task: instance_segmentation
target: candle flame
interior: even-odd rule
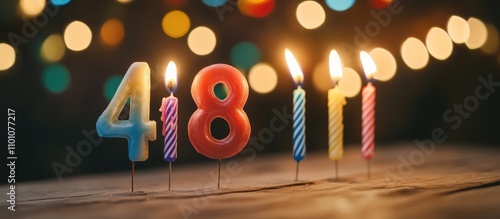
[[[172,61],[170,61],[167,66],[165,76],[165,85],[169,93],[173,93],[176,90],[177,86],[177,69],[176,64]]]
[[[286,61],[288,65],[290,72],[294,80],[297,85],[301,85],[303,81],[304,76],[302,72],[298,63],[293,55],[290,51],[291,50],[286,49],[285,51],[285,55]]]
[[[367,78],[370,79],[372,78],[374,74],[377,70],[377,68],[374,61],[370,56],[369,54],[364,51],[361,51],[360,56],[364,71]]]
[[[342,64],[340,59],[339,55],[336,50],[331,50],[329,57],[329,64],[330,76],[334,85],[342,78],[343,74]]]

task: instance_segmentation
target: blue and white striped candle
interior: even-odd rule
[[[298,88],[293,91],[293,156],[297,163],[296,170],[296,180],[298,180],[299,162],[304,159],[306,151],[305,124],[305,97],[306,93],[301,87],[303,80],[304,76],[295,58],[291,52],[287,48],[285,51],[285,57],[290,71],[294,81]]]
[[[306,150],[305,145],[305,96],[306,92],[302,89],[300,84],[297,89],[293,91],[293,154],[295,161],[299,162],[304,159]]]
[[[168,162],[172,162],[176,160],[177,156],[177,131],[178,109],[178,99],[171,94],[168,98],[163,98],[162,103],[161,112],[162,110],[162,115],[161,119],[163,123],[162,135],[165,136],[164,141],[164,160]]]

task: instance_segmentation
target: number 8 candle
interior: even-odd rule
[[[304,77],[302,72],[296,60],[291,52],[287,48],[285,51],[285,56],[289,69],[296,84],[298,88],[293,91],[293,156],[297,163],[296,168],[296,176],[295,180],[299,180],[298,179],[299,162],[304,159],[306,150],[305,137],[305,97],[306,93],[301,87]]]
[[[242,109],[248,98],[248,84],[244,76],[234,67],[224,64],[215,64],[204,68],[196,75],[192,84],[191,93],[194,100],[198,108],[191,117],[188,124],[188,133],[189,139],[197,152],[202,154],[206,157],[219,160],[218,189],[220,186],[220,171],[221,159],[229,158],[239,153],[246,145],[249,139],[251,130],[249,120],[246,114]],[[221,140],[214,138],[211,132],[210,128],[212,121],[217,118],[223,118],[228,124],[230,130],[228,136]],[[223,83],[228,89],[228,93],[226,98],[222,100],[217,97],[214,92],[215,85]]]
[[[162,99],[162,103],[161,107],[158,111],[162,112],[161,119],[163,123],[162,130],[162,134],[165,138],[164,139],[164,160],[169,162],[169,189],[170,191],[171,169],[171,163],[176,160],[177,156],[177,136],[178,104],[178,100],[173,94],[177,87],[176,73],[177,69],[174,62],[169,62],[166,70],[165,79],[165,83],[167,90],[170,94],[170,96]]]
[[[364,71],[368,82],[367,86],[363,88],[362,95],[362,155],[367,162],[367,177],[370,178],[370,160],[374,154],[375,141],[374,143],[375,135],[375,104],[376,90],[371,81],[373,75],[376,71],[376,66],[373,60],[366,52],[362,51],[360,54],[360,56]]]

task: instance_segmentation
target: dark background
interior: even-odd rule
[[[215,9],[205,6],[201,1],[189,0],[186,4],[173,7],[163,1],[134,1],[126,5],[113,1],[73,1],[61,8],[28,44],[20,44],[14,67],[0,73],[1,110],[7,111],[7,106],[17,110],[17,180],[31,180],[56,177],[50,164],[55,161],[65,164],[66,146],[74,148],[81,141],[86,139],[81,130],[93,130],[98,117],[108,104],[101,88],[108,77],[115,74],[123,75],[134,61],[148,62],[153,75],[163,71],[168,60],[175,59],[179,70],[179,86],[176,94],[179,99],[179,157],[175,165],[191,162],[212,162],[196,152],[187,138],[187,122],[196,108],[190,93],[192,80],[200,69],[213,63],[230,63],[229,54],[232,47],[240,41],[254,42],[261,51],[261,60],[271,64],[278,73],[278,86],[270,94],[260,94],[251,90],[245,109],[251,122],[253,136],[266,127],[273,116],[272,108],[280,110],[285,106],[291,113],[293,84],[282,52],[287,46],[295,53],[305,74],[305,88],[307,92],[307,151],[327,152],[327,120],[326,93],[318,92],[312,85],[312,72],[315,65],[326,58],[329,51],[344,42],[353,45],[354,27],[362,27],[374,18],[369,13],[372,9],[366,0],[358,0],[352,8],[341,13],[328,9],[324,1],[317,1],[325,7],[327,20],[319,29],[306,30],[299,25],[295,17],[295,9],[300,1],[277,1],[274,11],[267,17],[260,19],[244,16],[237,9],[224,14],[225,19],[221,22]],[[430,138],[433,128],[443,128],[449,137],[447,142],[472,143],[479,149],[486,146],[497,147],[499,143],[500,121],[500,92],[496,91],[487,100],[481,101],[478,109],[455,131],[443,119],[443,114],[456,103],[461,104],[467,96],[472,95],[479,84],[477,77],[492,75],[494,81],[500,81],[500,55],[487,55],[478,50],[471,51],[464,45],[455,44],[451,57],[442,62],[431,57],[428,66],[421,70],[410,70],[402,60],[398,49],[405,39],[411,36],[424,40],[428,30],[434,26],[446,29],[446,22],[451,15],[458,15],[466,19],[473,16],[498,28],[500,24],[499,7],[496,2],[483,0],[467,1],[400,0],[404,11],[393,16],[390,24],[362,50],[380,46],[392,52],[397,60],[398,70],[396,76],[388,82],[377,82],[376,141],[379,146],[418,139]],[[52,33],[62,33],[66,25],[74,20],[82,20],[93,30],[92,44],[84,52],[67,51],[60,63],[69,69],[71,76],[70,87],[62,93],[56,94],[48,92],[41,83],[41,71],[47,64],[40,58],[39,49],[44,39]],[[186,41],[187,36],[177,39],[166,36],[161,29],[161,20],[165,14],[174,9],[181,9],[191,17],[191,28],[203,25],[212,29],[217,37],[217,45],[213,53],[206,56],[197,56],[189,50]],[[126,140],[106,138],[70,174],[64,174],[64,178],[88,173],[130,169]],[[161,98],[168,95],[162,85],[151,90],[151,119],[157,122],[157,141],[150,142],[149,159],[136,165],[138,169],[167,166],[163,160],[160,112]],[[348,99],[344,110],[345,144],[350,147],[360,147],[361,99],[359,95]],[[17,9],[17,1],[7,0],[0,3],[0,42],[8,42],[7,33],[12,32],[20,34],[23,23]],[[125,26],[125,38],[121,44],[112,49],[104,47],[97,35],[102,23],[112,17],[121,19]],[[292,127],[288,124],[283,132],[275,134],[274,140],[259,154],[286,153],[291,154]],[[362,72],[356,53],[351,55],[344,54],[343,59],[345,65]]]

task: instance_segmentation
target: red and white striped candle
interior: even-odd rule
[[[369,84],[363,88],[362,95],[362,148],[361,152],[364,159],[369,160],[373,157],[375,144],[374,140],[375,136],[375,104],[376,88],[371,83],[367,83]]]
[[[373,157],[374,153],[375,141],[375,105],[376,89],[370,81],[377,69],[375,64],[372,58],[366,52],[362,51],[360,54],[360,56],[363,67],[368,83],[363,89],[362,94],[362,147],[361,151],[364,159],[369,160]]]

